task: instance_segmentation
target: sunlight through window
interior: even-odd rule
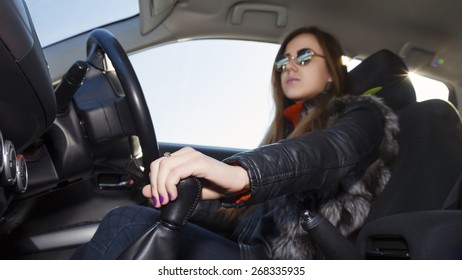
[[[414,87],[416,94],[416,98],[418,102],[419,102],[431,99],[440,99],[448,101],[449,95],[449,90],[447,86],[443,83],[439,81],[433,79],[427,78],[412,72],[410,72],[409,77]],[[347,70],[350,71],[360,64],[362,60],[347,58],[349,57],[342,57],[343,63],[347,66]]]
[[[449,90],[447,86],[443,83],[439,81],[433,79],[427,78],[417,74],[410,72],[409,76],[414,86],[416,93],[417,101],[419,102],[424,101],[430,99],[440,99],[448,101],[449,94]]]

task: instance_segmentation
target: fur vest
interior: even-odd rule
[[[345,96],[331,100],[330,105],[333,113],[329,118],[328,127],[334,123],[345,106],[353,100],[367,99],[376,104],[381,110],[385,118],[384,135],[379,148],[379,156],[363,173],[362,177],[340,183],[339,192],[327,196],[318,192],[293,194],[277,198],[275,205],[274,218],[275,226],[280,229],[279,234],[270,240],[274,259],[322,259],[326,257],[322,251],[312,242],[308,233],[303,230],[300,224],[300,215],[305,208],[319,213],[328,219],[333,225],[337,227],[344,236],[350,237],[360,229],[368,215],[372,200],[382,192],[390,177],[390,172],[386,164],[398,154],[398,145],[394,137],[399,130],[397,117],[392,110],[385,105],[379,98],[371,96]]]

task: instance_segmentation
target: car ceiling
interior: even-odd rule
[[[376,51],[386,48],[402,56],[411,70],[416,70],[421,75],[438,79],[447,83],[458,93],[458,100],[462,98],[462,84],[460,80],[462,76],[462,21],[459,14],[462,9],[462,1],[454,0],[389,0],[385,1],[369,0],[271,0],[259,1],[215,0],[179,0],[171,13],[162,24],[148,34],[140,34],[140,19],[136,18],[126,23],[120,23],[108,27],[119,39],[129,53],[153,45],[180,40],[203,38],[235,38],[264,41],[277,43],[287,33],[297,27],[315,25],[333,34],[339,39],[348,55],[352,57],[364,58]],[[275,13],[267,12],[268,7],[277,7],[287,12],[287,21],[281,26],[275,25],[278,19]],[[232,22],[233,10],[240,6],[252,4],[252,9],[247,10],[238,24]],[[442,65],[434,66],[432,62],[437,58],[445,59]],[[157,0],[148,0],[156,4]]]

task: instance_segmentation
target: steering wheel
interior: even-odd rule
[[[87,43],[87,63],[102,71],[105,71],[105,55],[109,58],[114,68],[124,93],[137,135],[139,139],[143,155],[143,180],[149,183],[149,167],[150,163],[159,157],[159,150],[154,128],[149,110],[139,81],[128,57],[121,45],[112,33],[104,29],[96,29],[90,33]]]

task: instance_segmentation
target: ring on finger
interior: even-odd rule
[[[170,152],[166,152],[162,155],[165,157],[170,157],[171,155],[171,153]]]

